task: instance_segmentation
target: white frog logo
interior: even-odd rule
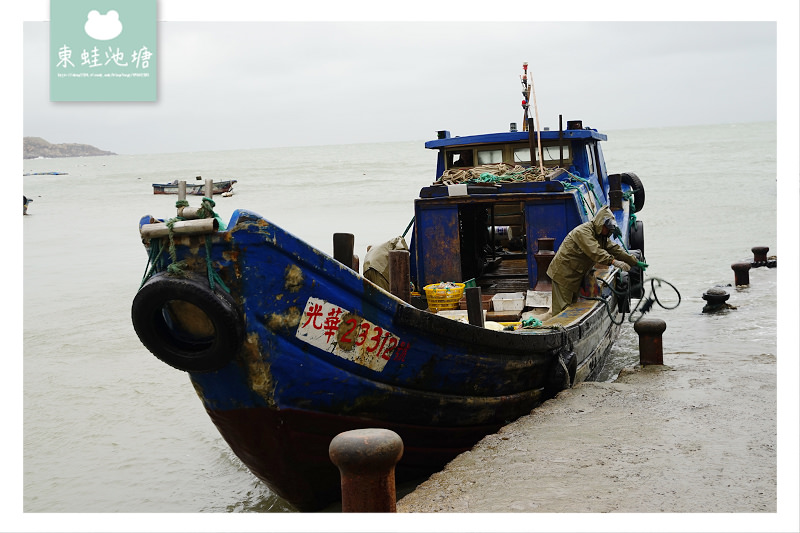
[[[100,40],[104,41],[113,39],[120,35],[123,29],[122,24],[119,19],[119,15],[117,11],[113,10],[109,10],[106,15],[102,15],[96,10],[92,10],[88,14],[84,28],[87,35],[96,40]]]

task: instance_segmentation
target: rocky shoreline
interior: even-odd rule
[[[90,145],[75,143],[69,143],[53,144],[39,137],[23,137],[23,159],[48,158],[89,156],[116,155],[114,152],[102,150]]]

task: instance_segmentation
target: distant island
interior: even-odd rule
[[[39,137],[24,137],[23,141],[23,159],[69,157],[90,156],[111,155],[118,155],[113,152],[101,150],[91,145],[74,143],[69,143],[53,144]]]

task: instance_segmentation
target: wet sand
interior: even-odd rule
[[[775,513],[777,509],[777,433],[776,359],[770,354],[743,356],[688,353],[663,354],[665,365],[625,369],[614,383],[581,383],[478,443],[397,503],[398,513],[490,513],[494,512],[581,513]]]

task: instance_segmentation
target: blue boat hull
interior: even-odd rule
[[[619,330],[602,304],[590,301],[580,320],[565,327],[510,333],[479,328],[422,311],[387,293],[337,261],[252,212],[236,210],[226,231],[199,236],[174,236],[174,253],[186,269],[208,275],[208,265],[230,292],[229,299],[242,324],[242,343],[226,352],[224,346],[210,347],[223,355],[224,364],[190,371],[191,380],[212,421],[241,461],[279,495],[302,511],[318,510],[340,498],[338,471],[328,458],[328,444],[340,431],[381,426],[399,433],[406,449],[396,472],[399,480],[430,474],[495,430],[523,415],[560,390],[555,380],[564,375],[560,358],[574,353],[574,366],[569,369],[570,383],[587,379],[599,370]],[[134,302],[134,323],[146,346],[141,328],[164,328],[159,313],[138,318]],[[165,271],[147,281],[139,294],[146,294],[150,283],[170,281]],[[611,309],[616,309],[614,294],[608,294]],[[146,216],[139,225],[154,221]],[[159,358],[159,349],[148,346]]]

